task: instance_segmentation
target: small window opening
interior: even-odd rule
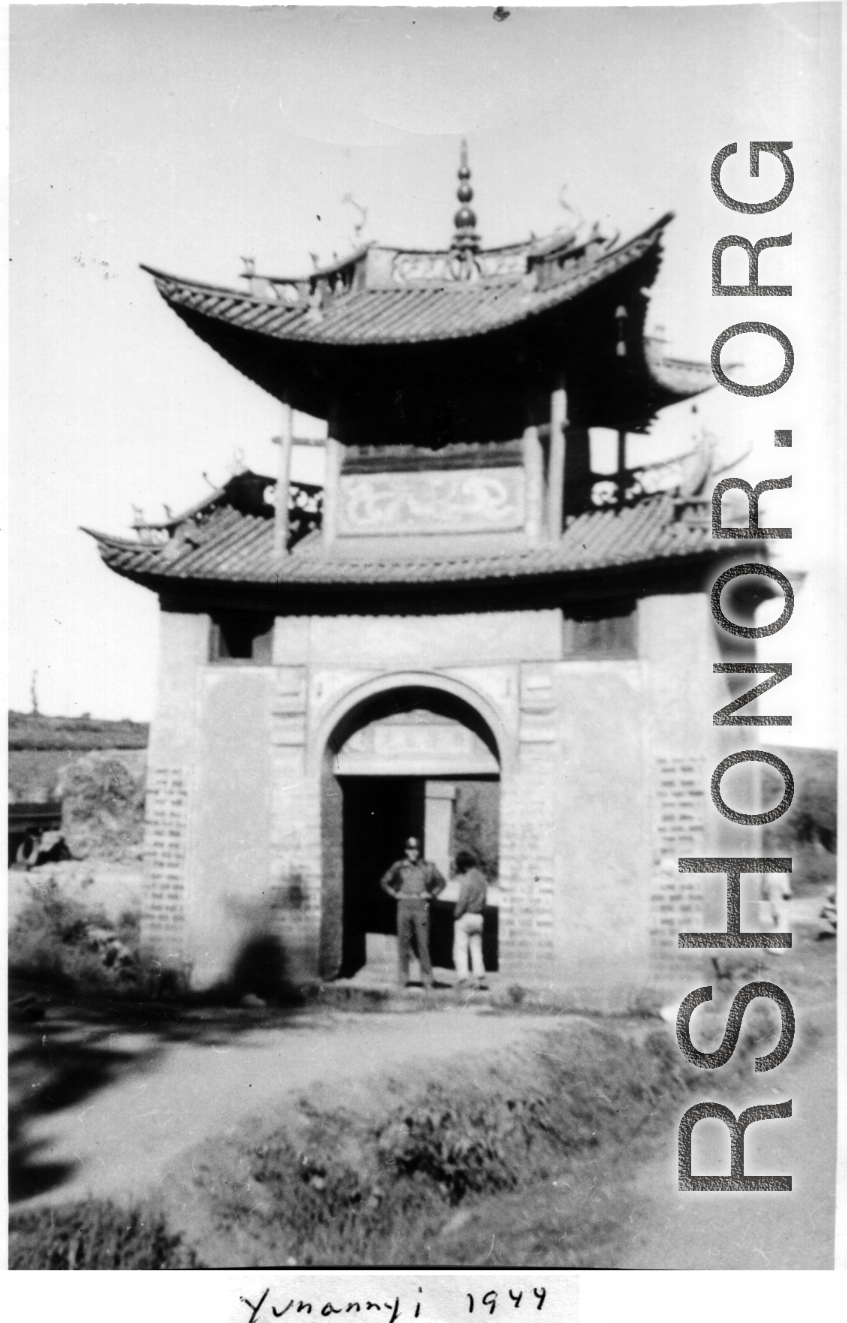
[[[274,621],[272,616],[243,611],[221,612],[213,617],[210,642],[210,661],[215,662],[250,662],[269,665],[272,661],[272,641]]]
[[[566,605],[563,611],[563,651],[565,658],[600,658],[619,659],[636,658],[637,652],[635,601],[630,598],[592,603]]]

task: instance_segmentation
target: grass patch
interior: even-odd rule
[[[10,710],[8,714],[8,738],[10,751],[41,750],[146,749],[149,737],[149,724],[127,720],[110,720],[93,718],[88,715],[77,717],[46,716],[38,713],[22,713]]]
[[[300,1265],[320,1266],[432,1264],[447,1256],[438,1239],[459,1213],[481,1209],[496,1196],[515,1196],[631,1139],[687,1093],[685,1066],[669,1034],[637,1025],[624,1031],[574,1018],[513,1049],[508,1059],[475,1068],[459,1060],[435,1069],[427,1085],[411,1089],[397,1081],[372,1082],[340,1109],[330,1097],[302,1100],[290,1126],[271,1129],[250,1140],[239,1138],[205,1145],[191,1155],[190,1171],[204,1226],[191,1239],[201,1239],[212,1266]],[[575,1242],[563,1248],[563,1261],[590,1260],[591,1207],[574,1227]]]
[[[34,1210],[11,1215],[9,1232],[9,1268],[13,1270],[112,1270],[191,1269],[203,1267],[192,1250],[185,1246],[180,1235],[170,1232],[161,1212],[140,1206],[124,1209],[107,1200],[88,1200],[83,1202]]]

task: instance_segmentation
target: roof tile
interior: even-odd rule
[[[273,520],[223,507],[214,510],[198,532],[199,546],[188,542],[175,552],[172,543],[149,545],[94,533],[103,560],[114,572],[145,583],[218,582],[288,586],[349,586],[516,581],[584,573],[665,560],[697,558],[715,551],[707,525],[679,520],[673,499],[663,493],[621,510],[593,510],[572,520],[558,542],[527,546],[497,554],[433,556],[365,558],[345,556],[342,549],[326,553],[320,538],[305,538],[280,564],[274,557]]]
[[[291,307],[234,290],[203,285],[150,269],[161,294],[173,309],[190,311],[219,322],[286,340],[331,344],[386,344],[462,338],[505,327],[566,302],[647,254],[660,243],[664,220],[632,240],[593,259],[585,259],[548,287],[528,289],[522,276],[500,283],[473,282],[363,289],[328,298],[318,310],[304,301]]]

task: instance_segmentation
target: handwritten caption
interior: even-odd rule
[[[344,1314],[374,1313],[381,1316],[387,1315],[387,1323],[397,1323],[401,1318],[420,1319],[426,1316],[422,1314],[423,1288],[418,1286],[416,1296],[409,1302],[398,1295],[387,1301],[371,1299],[366,1297],[347,1299],[342,1296],[336,1301],[328,1299],[321,1303],[292,1297],[283,1305],[281,1296],[278,1305],[270,1297],[270,1288],[266,1288],[256,1303],[243,1296],[238,1297],[250,1312],[247,1323],[255,1323],[262,1318],[266,1320],[279,1319],[291,1311],[296,1315],[313,1313],[323,1318]],[[541,1312],[547,1296],[545,1287],[533,1287],[530,1292],[509,1289],[504,1293],[492,1288],[479,1297],[466,1291],[464,1298],[467,1302],[467,1313],[472,1314],[476,1311],[486,1311],[493,1316],[499,1304],[505,1309],[533,1308]]]

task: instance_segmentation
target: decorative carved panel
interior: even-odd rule
[[[497,469],[392,473],[369,476],[341,475],[338,530],[340,534],[354,535],[467,533],[518,530],[524,525],[525,498],[523,469]]]
[[[348,738],[336,756],[334,771],[338,774],[406,774],[411,775],[442,774],[498,774],[498,761],[479,736],[472,730],[458,722],[421,709],[376,720],[358,730]]]
[[[461,251],[439,252],[401,252],[394,255],[391,274],[393,282],[400,285],[430,282],[441,284],[483,279],[487,281],[512,280],[525,274],[527,267],[526,251],[523,247],[512,250],[485,252]]]

